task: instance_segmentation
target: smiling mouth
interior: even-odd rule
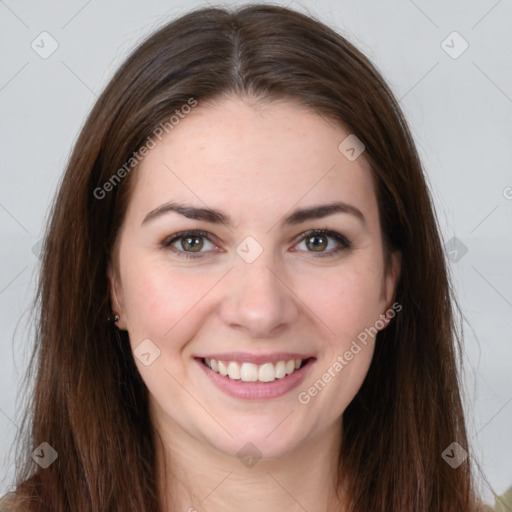
[[[231,380],[237,380],[243,382],[253,382],[268,383],[279,379],[283,379],[292,374],[297,372],[315,358],[282,360],[274,363],[270,362],[257,365],[257,364],[246,362],[241,363],[236,361],[223,361],[214,359],[202,358],[201,362],[214,372]]]

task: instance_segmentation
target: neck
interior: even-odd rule
[[[248,512],[279,512],[284,509],[291,512],[309,511],[322,512],[344,511],[342,504],[336,492],[335,485],[338,468],[338,458],[341,442],[341,419],[316,437],[305,441],[279,458],[248,461],[227,454],[191,436],[176,424],[157,425],[156,445],[158,486],[162,509],[169,512],[176,510],[192,512],[204,511],[213,512],[237,512],[241,510]]]

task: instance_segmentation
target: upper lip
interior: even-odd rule
[[[263,364],[269,362],[275,363],[279,361],[286,361],[298,359],[305,360],[314,356],[290,352],[284,352],[264,354],[254,354],[242,352],[227,352],[229,353],[211,354],[207,354],[196,356],[201,359],[205,358],[223,361],[233,361],[241,363],[245,362],[257,364]]]

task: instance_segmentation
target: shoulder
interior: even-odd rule
[[[504,494],[496,498],[494,512],[504,512],[512,510],[512,487],[510,487]]]
[[[9,492],[11,493],[8,493],[2,497],[0,497],[0,512],[14,512],[13,503],[14,505],[14,500],[16,496],[14,492]]]
[[[510,487],[505,493],[500,496],[496,495],[494,507],[488,505],[484,505],[480,512],[507,512],[512,510],[512,487]]]
[[[22,509],[19,509],[17,505],[15,508],[16,500],[16,492],[9,492],[0,498],[0,512],[22,512]]]

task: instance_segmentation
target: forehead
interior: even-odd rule
[[[225,97],[213,103],[199,105],[179,121],[145,157],[134,174],[133,192],[128,210],[147,211],[169,200],[181,200],[224,210],[228,207],[239,219],[254,217],[274,217],[298,204],[304,206],[338,200],[354,201],[370,215],[377,211],[372,171],[363,154],[352,162],[338,148],[350,134],[344,127],[290,101],[259,102],[235,97]]]

